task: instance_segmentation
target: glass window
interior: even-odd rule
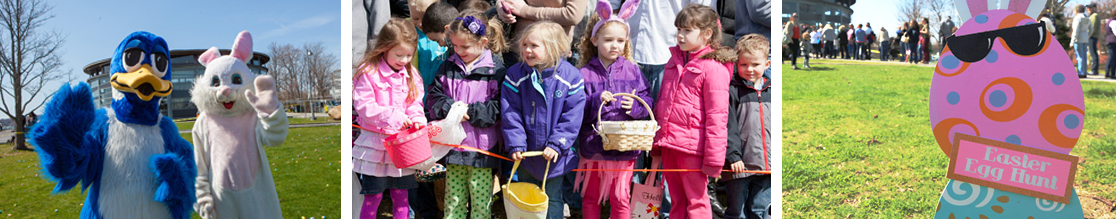
[[[170,60],[172,65],[181,64],[190,64],[197,63],[196,60],[193,55],[188,55],[184,56],[172,57]]]

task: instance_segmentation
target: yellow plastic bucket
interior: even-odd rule
[[[549,199],[544,189],[548,175],[550,163],[548,162],[541,187],[533,183],[519,182],[511,183],[511,177],[518,168],[520,161],[515,161],[512,169],[512,173],[509,176],[508,183],[502,186],[505,210],[507,218],[526,219],[541,219],[546,218],[548,209]],[[524,152],[522,156],[527,157],[542,155],[542,152]]]

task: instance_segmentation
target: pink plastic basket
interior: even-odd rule
[[[384,139],[384,146],[394,165],[398,168],[407,168],[423,162],[430,158],[432,153],[426,126],[422,127],[412,127],[401,131]]]

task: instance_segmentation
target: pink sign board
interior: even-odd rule
[[[959,133],[955,133],[955,142],[951,151],[950,162],[947,177],[953,179],[1030,196],[1064,203],[1068,203],[1071,199],[1073,184],[1076,171],[1078,158],[1075,156],[1048,151]]]

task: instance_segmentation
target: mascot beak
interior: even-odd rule
[[[116,73],[111,76],[111,84],[113,88],[123,92],[134,93],[144,101],[148,101],[156,96],[163,97],[168,96],[171,92],[172,85],[170,81],[161,79],[152,73],[153,72],[149,64],[143,64],[139,69],[133,72],[126,72]]]

